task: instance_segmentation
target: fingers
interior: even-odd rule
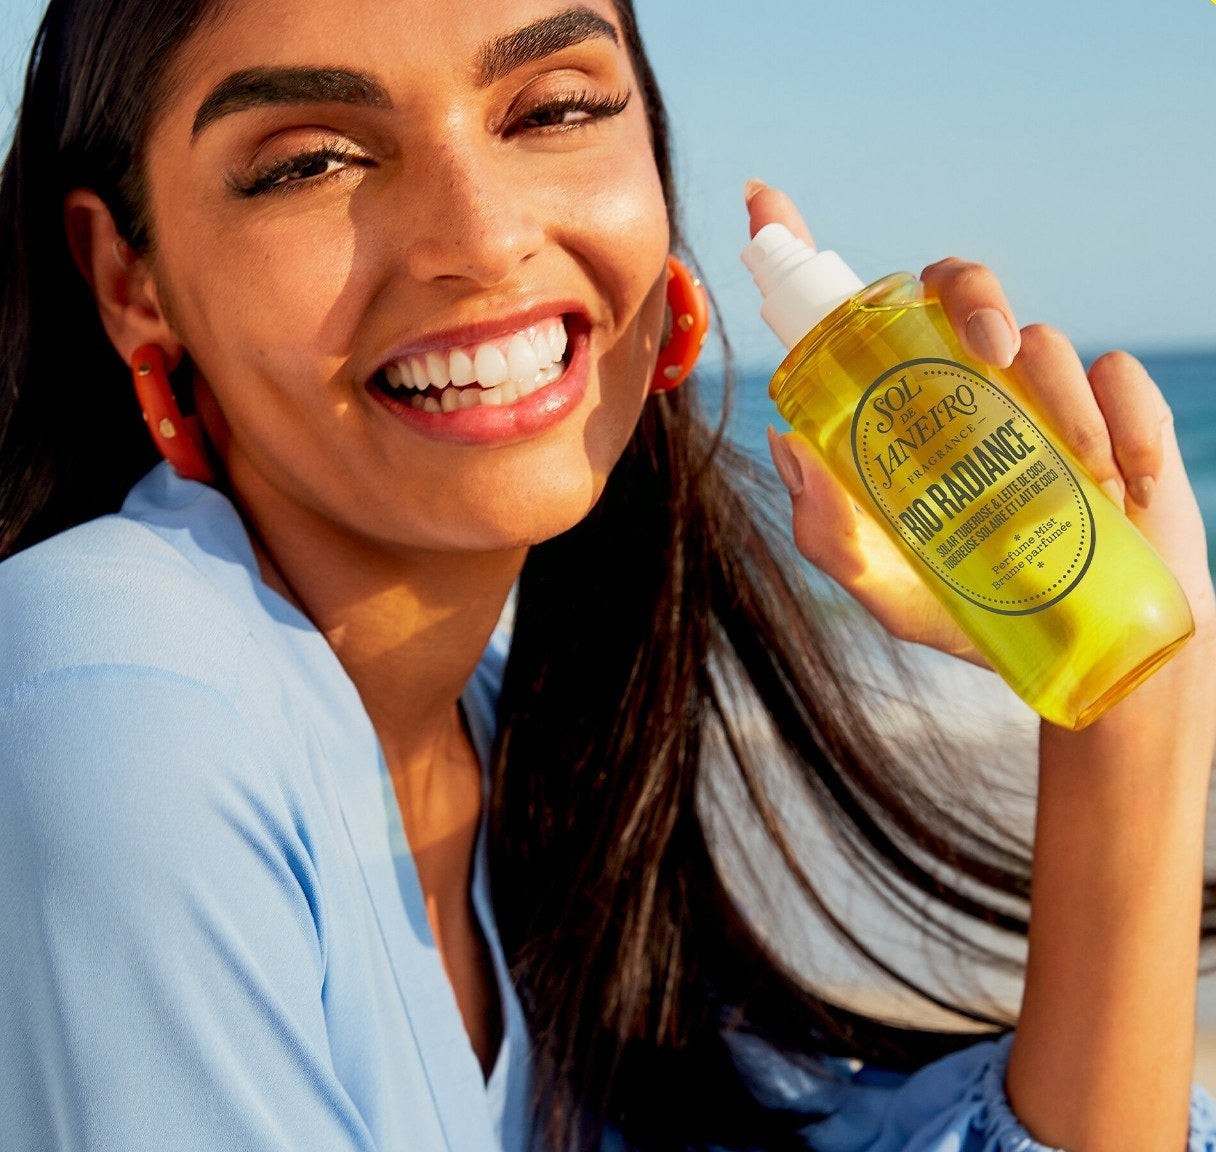
[[[770,425],[767,431],[775,468],[791,495],[794,539],[800,553],[813,564],[846,588],[858,574],[861,561],[854,547],[857,525],[856,511],[848,494],[835,480],[817,455],[807,449],[795,433],[780,437]]]
[[[1006,368],[1011,364],[1020,347],[1020,336],[1011,308],[995,275],[984,266],[952,257],[927,267],[921,276],[928,294],[939,299],[954,331],[969,354],[984,363]]]
[[[983,266],[951,257],[927,268],[921,276],[930,294],[940,298],[948,318],[968,353],[980,361],[1004,368],[1009,366],[1019,348],[1019,335],[1012,310],[995,276]],[[744,194],[749,214],[749,234],[753,236],[768,223],[782,223],[796,236],[813,245],[812,236],[794,202],[783,192],[753,178],[745,187]]]
[[[1116,503],[1123,505],[1125,492],[1143,508],[1151,498],[1163,461],[1162,424],[1169,412],[1160,393],[1138,361],[1124,353],[1110,353],[1096,361],[1087,377],[1083,365],[1067,339],[1060,332],[1040,324],[1017,331],[1011,308],[994,274],[983,266],[950,257],[926,268],[922,275],[928,293],[939,298],[954,331],[969,354],[986,363],[1010,368],[1038,405],[1049,424]]]
[[[1015,375],[1033,397],[1050,425],[1117,504],[1123,504],[1125,490],[1139,506],[1147,506],[1163,461],[1162,424],[1169,412],[1159,392],[1139,362],[1124,353],[1110,353],[1095,362],[1088,377],[1076,353],[1063,335],[1047,326],[1033,325],[1018,332],[1009,304],[993,272],[982,266],[953,257],[927,267],[922,275],[928,293],[939,298],[954,331],[969,354],[986,363],[1004,368],[1012,366]]]
[[[903,552],[885,534],[872,518],[859,511],[848,491],[832,476],[826,465],[802,438],[793,433],[781,437],[769,428],[769,441],[777,471],[790,491],[795,542],[801,554],[847,592],[896,638],[929,645],[982,665],[983,659],[928,589]]]
[[[928,291],[941,299],[946,314],[968,353],[980,361],[1004,368],[1009,366],[1018,350],[1019,336],[1012,311],[995,276],[983,266],[952,258],[931,266],[922,274]],[[745,200],[748,206],[750,235],[754,236],[766,224],[777,222],[785,225],[795,235],[813,245],[813,239],[795,204],[784,192],[753,179],[745,186]]]
[[[1165,449],[1165,431],[1172,421],[1171,413],[1158,387],[1138,360],[1124,352],[1115,351],[1102,355],[1090,368],[1089,381],[1108,428],[1117,464],[1131,499],[1142,508],[1148,507],[1163,468]]]
[[[813,239],[798,209],[786,194],[757,180],[750,180],[745,188],[745,200],[749,213],[749,235],[753,236],[765,225],[773,222],[784,224],[795,236],[813,245]]]
[[[1125,492],[1141,507],[1147,507],[1164,463],[1163,426],[1169,422],[1169,411],[1160,392],[1138,360],[1122,352],[1108,353],[1093,364],[1088,377],[1076,352],[1061,333],[1045,325],[1032,325],[1023,330],[1021,350],[1013,366],[1013,375],[1035,401],[1046,422],[1117,504],[1123,505]]]
[[[1077,353],[1063,334],[1045,325],[1031,325],[1024,329],[1021,349],[1011,373],[1035,403],[1051,432],[1070,449],[1084,468],[1118,505],[1123,503],[1124,487],[1107,424]]]

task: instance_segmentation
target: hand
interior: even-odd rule
[[[979,361],[1010,369],[1054,432],[1156,547],[1183,584],[1200,630],[1211,631],[1216,614],[1201,517],[1181,462],[1168,405],[1142,365],[1124,352],[1111,352],[1094,362],[1088,374],[1067,339],[1052,328],[1035,324],[1019,331],[996,276],[982,266],[951,257],[929,267],[921,275],[929,294],[938,297],[963,348]],[[836,581],[898,638],[919,642],[982,664],[982,658],[928,589],[915,566],[830,472],[798,434],[769,434],[776,467],[792,493],[794,539],[802,555]],[[793,202],[776,189],[753,185],[747,188],[751,233],[776,220],[809,241],[810,235]]]
[[[1039,324],[1018,331],[1000,286],[988,270],[953,258],[933,265],[922,274],[928,292],[937,296],[963,347],[978,360],[1009,369],[1053,431],[1155,546],[1183,584],[1195,617],[1197,636],[1136,691],[1080,732],[1044,724],[1041,740],[1026,986],[1005,1085],[1013,1111],[1039,1142],[1054,1147],[1177,1149],[1185,1144],[1207,803],[1216,729],[1216,611],[1201,518],[1181,461],[1167,404],[1141,365],[1125,353],[1108,353],[1086,371],[1061,334]],[[795,539],[804,555],[844,586],[896,635],[969,656],[975,655],[898,550],[798,436],[775,437],[775,461],[792,492]],[[795,207],[776,190],[751,188],[752,231],[775,219],[807,235]]]

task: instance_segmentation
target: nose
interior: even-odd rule
[[[464,281],[484,287],[500,284],[543,246],[545,233],[526,180],[513,177],[511,162],[488,155],[489,150],[450,145],[432,151],[424,160],[424,178],[414,183],[408,211],[414,223],[405,258],[411,275],[422,281]]]

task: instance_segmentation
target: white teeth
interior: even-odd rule
[[[473,361],[463,350],[456,350],[450,354],[450,376],[452,384],[456,387],[463,387],[471,384],[479,378]]]
[[[429,383],[437,388],[444,388],[450,382],[449,357],[436,352],[431,352],[426,354],[426,369]]]
[[[530,343],[536,357],[538,367],[552,362],[555,358],[552,354],[551,340],[549,334],[550,325],[546,324],[533,330]]]
[[[483,344],[477,350],[474,360],[477,381],[486,389],[492,389],[504,383],[509,375],[507,359],[498,348],[490,344]]]
[[[447,352],[433,351],[399,360],[385,367],[385,379],[390,389],[416,409],[430,412],[448,412],[487,404],[491,406],[511,404],[558,379],[564,372],[563,358],[569,341],[563,320],[553,318],[515,334],[468,349],[460,348]]]
[[[509,379],[518,382],[530,382],[534,379],[539,369],[538,351],[528,339],[518,334],[511,338],[506,351],[506,361]]]

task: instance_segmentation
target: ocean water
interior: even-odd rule
[[[1210,566],[1216,573],[1216,346],[1208,350],[1140,353],[1140,359],[1161,388],[1174,413],[1180,448],[1205,521]],[[766,425],[785,427],[768,396],[768,380],[778,361],[769,366],[739,369],[728,425],[735,439],[767,460]],[[1082,357],[1088,365],[1093,357]]]

